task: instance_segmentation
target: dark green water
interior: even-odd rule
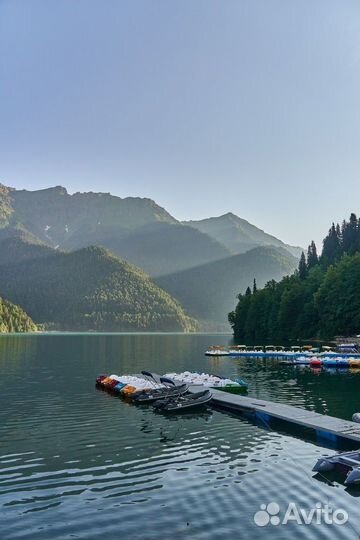
[[[360,524],[359,491],[348,492],[338,481],[330,485],[313,477],[311,468],[319,455],[333,452],[299,433],[270,430],[245,418],[214,411],[168,417],[154,414],[151,408],[137,408],[95,388],[95,377],[100,373],[133,373],[145,368],[160,372],[189,369],[212,372],[231,377],[241,376],[250,383],[250,395],[280,401],[345,418],[360,410],[359,395],[360,373],[313,373],[309,370],[280,366],[275,360],[213,359],[204,357],[203,352],[212,343],[228,344],[230,337],[175,335],[54,335],[50,336],[1,336],[0,344],[0,539],[111,539],[123,536],[138,539],[269,539],[352,539],[359,538]],[[350,521],[342,526],[321,524],[299,525],[295,523],[257,527],[253,518],[261,505],[277,501],[283,513],[291,501],[308,511],[318,502],[347,510]]]

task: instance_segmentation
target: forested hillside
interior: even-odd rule
[[[303,254],[300,260],[298,269],[292,276],[283,278],[279,283],[270,280],[262,290],[252,291],[249,286],[244,294],[239,295],[239,301],[235,310],[228,315],[236,338],[246,343],[253,344],[269,341],[279,344],[287,340],[318,338],[330,338],[336,335],[351,335],[360,333],[360,221],[353,213],[348,221],[344,221],[341,226],[333,224],[323,242],[322,254],[319,258],[313,241],[308,249],[307,256]]]
[[[121,260],[103,248],[91,247],[69,253],[62,253],[51,249],[49,254],[38,251],[42,246],[32,246],[16,238],[14,246],[9,246],[9,240],[5,240],[8,251],[15,253],[16,264],[4,264],[0,266],[0,295],[22,306],[37,323],[45,324],[49,328],[69,330],[130,331],[140,330],[155,331],[190,331],[196,328],[195,322],[186,316],[180,305],[167,293],[154,284],[148,276],[137,268]],[[34,247],[34,257],[29,255]]]
[[[32,332],[37,330],[35,323],[31,319],[20,307],[0,298],[0,333],[21,332]]]
[[[263,286],[269,278],[280,279],[285,275],[292,273],[296,267],[298,260],[285,250],[281,248],[267,247],[258,247],[244,254],[235,255],[218,261],[155,279],[157,284],[179,300],[188,313],[201,321],[207,329],[211,327],[210,322],[226,324],[227,315],[232,306],[237,292],[244,289],[249,282],[256,278],[258,285]]]
[[[21,236],[7,237],[1,241],[1,229],[0,231],[0,265],[9,265],[27,261],[27,260],[46,257],[53,254],[54,250],[47,246],[37,242],[33,243],[26,238]]]

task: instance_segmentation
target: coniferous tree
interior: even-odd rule
[[[358,246],[358,232],[359,230],[358,225],[358,221],[356,216],[353,212],[350,216],[349,222],[344,221],[342,225],[342,249],[343,253],[353,254],[356,250]]]
[[[327,265],[331,264],[337,260],[340,255],[341,251],[341,238],[340,231],[339,227],[335,227],[335,224],[333,223],[328,233],[323,242],[322,261]]]
[[[251,296],[252,293],[250,287],[248,286],[245,293],[245,296]]]
[[[299,263],[299,269],[298,267],[299,273],[300,280],[301,279],[305,279],[307,274],[307,265],[305,256],[304,252],[302,252]]]
[[[257,291],[257,287],[256,280],[254,277],[253,284],[253,293],[254,295]]]
[[[314,241],[312,241],[308,248],[307,257],[307,268],[310,269],[317,265],[319,261],[317,253],[317,249]]]

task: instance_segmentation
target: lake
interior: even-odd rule
[[[204,351],[211,344],[229,344],[231,336],[147,334],[140,335],[56,334],[54,335],[0,336],[0,539],[108,539],[126,537],[144,540],[189,538],[209,540],[242,538],[253,539],[359,539],[360,524],[359,489],[350,491],[335,479],[331,484],[313,477],[311,469],[319,455],[333,453],[302,433],[275,430],[246,418],[212,410],[174,416],[154,414],[151,407],[137,407],[95,388],[95,377],[101,373],[135,373],[147,368],[156,372],[194,370],[215,373],[233,378],[240,377],[249,382],[249,395],[283,402],[347,419],[360,408],[359,397],[360,373],[314,373],[309,369],[282,366],[275,360],[217,359],[204,357]],[[260,505],[277,502],[283,514],[290,502],[309,511],[318,503],[330,505],[334,509],[345,508],[349,515],[349,521],[342,525],[319,523],[300,525],[294,522],[278,525],[256,526],[254,516]]]

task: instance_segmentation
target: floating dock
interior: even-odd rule
[[[254,398],[231,394],[211,388],[212,398],[210,405],[233,412],[251,414],[265,422],[275,419],[315,431],[317,438],[332,441],[333,443],[346,441],[360,444],[360,424],[338,418],[325,415],[293,406]],[[204,387],[194,386],[189,389],[193,392],[199,391]]]

